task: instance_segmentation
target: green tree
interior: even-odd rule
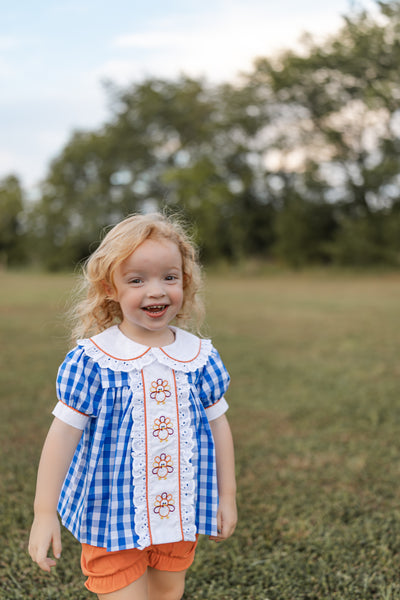
[[[268,110],[275,112],[276,117],[273,128],[269,127],[269,147],[266,152],[266,162],[273,159],[284,172],[292,172],[293,189],[305,200],[313,203],[314,210],[319,210],[320,203],[333,203],[342,213],[335,245],[345,245],[342,251],[331,244],[333,260],[341,256],[341,261],[360,263],[361,254],[365,253],[364,263],[369,263],[394,253],[372,251],[372,246],[389,244],[389,239],[379,235],[383,216],[390,213],[398,197],[400,162],[400,94],[398,67],[400,56],[400,2],[377,2],[381,12],[379,20],[362,10],[356,11],[346,18],[342,30],[321,44],[316,44],[312,38],[305,39],[303,53],[291,51],[282,53],[274,59],[259,59],[248,79],[261,90],[266,90],[269,99]],[[350,250],[350,238],[357,238],[361,231],[365,244],[357,250]],[[276,228],[280,236],[289,226]],[[315,220],[309,219],[309,227],[317,227]],[[272,89],[274,101],[270,101]]]
[[[58,157],[51,164],[49,175],[43,183],[41,200],[32,212],[31,218],[33,234],[36,240],[36,247],[42,261],[49,269],[56,270],[64,268],[71,268],[79,261],[86,257],[90,250],[90,245],[98,239],[102,227],[113,221],[115,204],[110,188],[110,177],[112,173],[112,166],[108,158],[108,141],[105,135],[101,132],[76,132]],[[119,198],[117,204],[121,204]]]
[[[13,175],[9,175],[0,181],[0,266],[5,267],[9,265],[21,264],[26,258],[25,238],[21,222],[22,214],[24,207],[24,194],[18,178]]]
[[[253,102],[246,90],[237,90],[228,85],[211,87],[200,81],[184,77],[174,81],[149,79],[126,90],[110,89],[113,116],[99,132],[76,132],[60,155],[52,164],[33,220],[38,249],[48,267],[54,269],[71,266],[88,254],[92,240],[97,238],[100,229],[137,210],[164,209],[181,213],[193,224],[205,259],[210,261],[221,256],[236,261],[255,249],[262,252],[273,228],[269,211],[265,207],[265,195],[256,192],[255,170],[250,163],[256,152],[251,149],[251,138],[254,128],[252,115],[239,119],[243,105]],[[261,229],[264,223],[270,232],[264,237]]]
[[[326,203],[314,203],[305,199],[297,194],[293,189],[289,189],[286,194],[284,203],[276,218],[276,239],[275,250],[276,256],[288,264],[296,268],[305,266],[309,264],[322,264],[330,262],[331,247],[338,225],[335,218],[334,207]]]

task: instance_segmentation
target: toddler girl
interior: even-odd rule
[[[233,533],[236,523],[234,457],[231,433],[225,414],[227,405],[224,395],[229,383],[229,376],[218,353],[209,340],[202,339],[170,323],[184,324],[202,311],[197,294],[200,283],[200,271],[193,246],[178,224],[160,215],[132,215],[110,230],[86,264],[86,297],[76,307],[76,346],[66,357],[59,370],[57,381],[58,402],[53,412],[55,418],[48,433],[40,461],[29,550],[32,559],[46,572],[57,563],[47,555],[51,544],[55,559],[61,558],[61,540],[57,509],[63,523],[82,544],[81,568],[87,577],[86,586],[101,599],[130,600],[178,600],[182,597],[186,571],[193,561],[198,534],[205,534],[215,541],[226,539]]]

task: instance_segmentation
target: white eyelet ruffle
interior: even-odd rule
[[[194,471],[192,461],[194,444],[193,431],[191,425],[191,418],[187,399],[190,393],[187,378],[181,373],[177,372],[176,377],[181,437],[180,441],[181,455],[181,508],[183,532],[185,540],[194,540],[196,535],[194,498],[195,494]]]
[[[134,370],[140,371],[146,366],[152,363],[155,359],[150,348],[142,355],[131,359],[123,360],[107,354],[104,349],[94,344],[94,338],[90,338],[88,339],[78,340],[78,345],[83,347],[85,354],[91,358],[103,369],[109,369],[118,372],[124,372],[128,373]]]
[[[132,417],[133,421],[132,434],[132,470],[133,490],[135,510],[135,529],[139,539],[138,543],[138,547],[142,549],[150,545],[150,535],[147,514],[146,478],[147,480],[146,467],[147,463],[146,452],[145,415],[143,391],[140,379],[131,373],[130,378],[131,388],[133,393],[132,406]]]

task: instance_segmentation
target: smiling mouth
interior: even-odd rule
[[[143,311],[144,311],[150,315],[152,315],[156,316],[161,314],[165,312],[165,311],[168,307],[168,305],[155,305],[151,306],[143,307]]]

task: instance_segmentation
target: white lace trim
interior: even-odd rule
[[[132,476],[134,489],[133,498],[135,509],[135,526],[136,532],[139,538],[138,543],[139,550],[150,545],[150,537],[147,510],[146,481],[146,454],[145,417],[143,387],[139,378],[132,373],[130,377],[132,393],[132,417],[133,421],[132,432]]]
[[[119,372],[130,372],[134,370],[141,370],[155,360],[176,371],[193,372],[203,367],[207,362],[212,350],[211,340],[199,338],[179,328],[172,328],[176,337],[175,342],[162,348],[154,347],[147,347],[136,343],[129,339],[119,330],[116,325],[91,338],[78,340],[78,345],[84,349],[86,355],[93,359],[100,367]]]
[[[168,347],[164,349],[160,348],[153,348],[152,351],[159,362],[172,369],[179,372],[179,371],[187,373],[197,371],[206,365],[212,350],[212,345],[211,340],[203,339],[200,340],[201,346],[196,357],[187,362],[177,359],[167,353]]]
[[[135,370],[141,370],[146,366],[152,363],[155,359],[151,349],[150,349],[143,355],[137,358],[128,360],[118,359],[108,355],[99,347],[93,344],[92,339],[84,339],[82,340],[78,340],[78,345],[84,348],[85,354],[94,360],[101,368],[108,369],[118,372],[131,372]]]
[[[196,535],[195,516],[195,493],[194,470],[192,462],[194,447],[194,441],[188,400],[190,392],[189,385],[186,377],[182,373],[176,372],[176,378],[180,431],[180,464],[181,486],[181,505],[182,525],[185,540],[194,540]]]

